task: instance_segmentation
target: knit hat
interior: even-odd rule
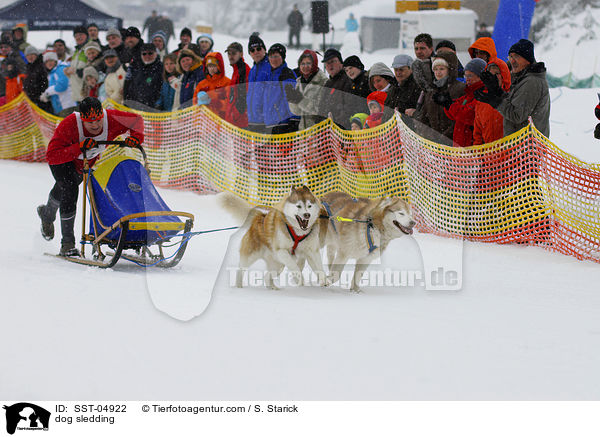
[[[219,64],[217,58],[213,56],[208,56],[204,59],[206,59],[206,65],[214,65],[218,67],[219,67]]]
[[[259,37],[259,33],[257,32],[253,32],[255,33],[252,33],[249,39],[248,48],[249,51],[253,48],[261,47],[266,50],[266,47],[264,41]]]
[[[361,129],[364,127],[365,122],[368,117],[368,115],[364,113],[357,113],[351,116],[350,119],[350,124],[355,123],[359,125]]]
[[[141,47],[141,52],[157,52],[157,50],[153,43],[143,43]]]
[[[93,97],[85,97],[81,102],[78,108],[81,115],[81,120],[88,122],[100,120],[104,117],[104,113],[102,105],[98,99]]]
[[[150,41],[152,41],[156,38],[161,38],[163,41],[163,45],[164,43],[166,47],[167,39],[167,37],[165,32],[161,30],[160,30],[151,35]]]
[[[368,107],[371,102],[375,102],[379,104],[381,111],[383,111],[384,107],[384,103],[387,97],[387,93],[383,91],[374,91],[367,96],[367,105]]]
[[[106,49],[103,54],[103,58],[112,57],[118,57],[118,56],[117,52],[113,49]]]
[[[449,65],[447,61],[444,59],[440,57],[435,57],[432,63],[432,71],[437,65],[441,65],[444,66],[449,69]]]
[[[227,48],[225,51],[226,53],[232,51],[236,51],[242,53],[243,53],[243,46],[238,42],[233,42],[227,46]]]
[[[359,57],[355,55],[352,55],[344,60],[343,65],[345,67],[352,66],[350,67],[355,67],[361,70],[364,70],[364,65],[361,61]]]
[[[469,71],[475,74],[479,77],[483,71],[485,71],[487,65],[485,61],[483,59],[479,58],[475,58],[468,62],[464,68],[465,72]]]
[[[330,60],[336,58],[338,58],[343,63],[343,59],[341,54],[338,50],[333,48],[330,48],[325,51],[324,56],[322,62],[325,63]]]
[[[73,30],[73,35],[80,33],[85,34],[87,37],[88,33],[87,28],[84,26],[75,26]]]
[[[99,79],[99,75],[97,70],[93,66],[89,66],[83,69],[83,79],[86,80],[84,79],[88,76],[94,77],[97,81]]]
[[[209,42],[211,45],[211,47],[214,43],[213,39],[211,35],[206,33],[203,33],[197,38],[196,43],[199,45],[200,42],[203,41]]]
[[[39,53],[37,49],[33,46],[29,45],[31,46],[27,46],[24,52],[25,56],[32,54],[38,55]]]
[[[520,39],[518,42],[511,46],[508,53],[515,53],[519,55],[525,59],[531,64],[536,63],[534,52],[534,46],[532,42],[526,39]]]
[[[115,28],[112,28],[107,31],[106,36],[107,38],[112,35],[117,36],[120,38],[122,37],[120,32],[119,30]]]
[[[392,65],[392,68],[398,68],[407,67],[405,66],[411,67],[413,62],[413,58],[410,56],[405,54],[401,54],[394,57]]]
[[[125,33],[126,37],[134,37],[140,39],[141,39],[141,35],[140,30],[136,27],[132,26],[128,28],[127,28]]]
[[[101,48],[98,43],[97,43],[93,41],[89,41],[84,47],[84,52],[86,55],[87,57],[87,52],[92,49],[93,49],[101,53]]]
[[[270,55],[274,53],[279,53],[284,61],[286,57],[286,49],[283,45],[279,43],[275,43],[270,47],[268,51],[268,55]]]
[[[49,51],[43,54],[43,61],[44,63],[50,60],[54,60],[54,61],[58,62],[58,58],[55,52],[53,51]]]
[[[181,30],[180,35],[180,37],[185,35],[190,37],[190,38],[192,37],[192,33],[190,29],[186,27],[185,27]]]
[[[447,40],[442,40],[436,45],[435,50],[437,53],[438,49],[443,47],[450,48],[452,51],[456,52],[456,48],[455,44],[451,41]]]

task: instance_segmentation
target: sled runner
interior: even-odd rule
[[[69,261],[104,268],[109,268],[115,265],[121,257],[144,266],[172,267],[178,264],[185,252],[195,217],[189,213],[170,210],[157,191],[149,176],[145,151],[139,147],[144,163],[126,156],[114,156],[101,163],[93,171],[89,169],[87,160],[84,155],[84,168],[83,193],[87,195],[87,202],[84,197],[81,248],[81,257],[63,257]],[[92,245],[92,259],[85,258],[86,245]],[[98,141],[99,144],[112,144],[124,146],[124,142],[116,141]],[[85,221],[87,203],[90,209],[89,224],[87,232]]]

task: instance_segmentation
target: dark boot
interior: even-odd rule
[[[46,205],[41,205],[37,207],[37,213],[41,220],[41,231],[43,238],[50,242],[54,237],[54,222],[56,218],[56,213],[59,207],[60,203],[55,199],[49,196],[48,201]]]
[[[60,256],[80,256],[79,251],[75,247],[74,225],[75,221],[75,211],[66,218],[61,216],[61,235],[62,233]]]

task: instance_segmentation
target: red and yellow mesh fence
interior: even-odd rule
[[[153,181],[159,186],[208,193],[230,191],[254,204],[274,204],[287,193],[291,185],[307,184],[318,196],[337,189],[358,197],[401,196],[411,203],[420,231],[477,241],[536,245],[581,259],[600,261],[600,165],[584,163],[557,148],[531,125],[512,135],[490,144],[465,148],[450,147],[427,140],[413,132],[398,115],[387,123],[373,129],[358,131],[343,131],[328,120],[307,130],[287,135],[268,136],[242,130],[217,117],[205,107],[192,107],[172,113],[143,113],[145,125],[145,145]],[[60,119],[43,112],[23,96],[0,108],[0,158],[43,162],[46,144]],[[128,151],[116,148],[106,152],[105,157]],[[110,103],[119,109],[133,110]]]

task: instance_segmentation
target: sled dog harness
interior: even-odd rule
[[[344,222],[367,223],[366,232],[366,239],[367,241],[369,254],[376,250],[377,246],[374,245],[372,235],[372,230],[374,227],[373,223],[373,219],[370,217],[366,220],[351,219],[339,216],[333,216],[330,206],[327,202],[321,202],[327,213],[327,216],[320,216],[320,218],[324,218],[329,219],[335,232],[338,233],[335,225],[335,221]]]
[[[312,228],[310,232],[305,235],[301,236],[296,235],[294,231],[290,226],[286,224],[286,227],[290,236],[294,242],[294,244],[291,250],[291,255],[295,255],[295,251],[297,248],[300,242],[304,240],[305,238],[309,236],[312,231]]]

